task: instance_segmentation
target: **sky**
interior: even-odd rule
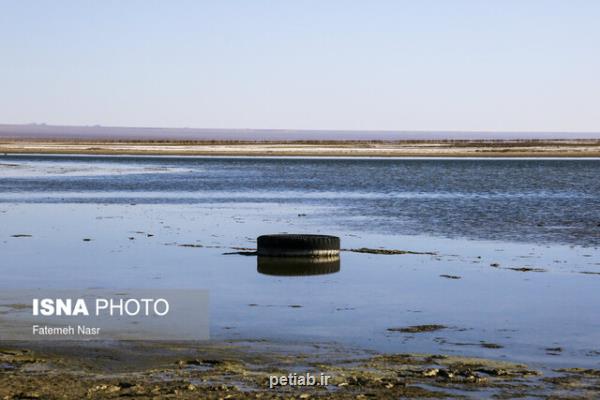
[[[308,0],[122,1],[0,0],[0,123],[39,123],[73,125],[218,128],[288,129],[600,132],[600,1],[594,0],[437,0]]]

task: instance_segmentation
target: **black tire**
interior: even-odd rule
[[[329,274],[339,272],[340,268],[340,257],[281,257],[257,256],[257,271],[262,274],[278,276],[304,276]]]
[[[277,234],[273,235],[263,235],[258,237],[257,244],[258,255],[263,256],[296,257],[325,257],[338,256],[340,251],[340,237],[325,235],[297,234]]]

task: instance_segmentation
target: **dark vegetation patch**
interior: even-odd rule
[[[381,249],[367,248],[363,247],[363,248],[342,249],[342,251],[346,251],[360,253],[376,254],[391,255],[402,255],[406,254],[421,255],[435,255],[438,253],[430,252],[420,252],[404,250],[390,249]]]
[[[443,274],[439,276],[444,278],[451,279],[457,280],[462,278],[459,276],[453,275],[449,275]]]
[[[448,328],[444,325],[436,324],[428,324],[426,325],[417,325],[413,326],[403,327],[388,328],[387,330],[393,332],[411,333],[415,333],[432,332]]]
[[[546,272],[546,270],[542,268],[526,267],[510,267],[508,268],[505,269],[521,272]]]

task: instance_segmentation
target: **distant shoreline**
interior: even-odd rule
[[[234,140],[222,141],[168,141],[164,140],[146,141],[118,140],[80,140],[0,139],[0,154],[46,154],[119,155],[159,155],[182,156],[245,156],[336,157],[518,157],[600,157],[600,139],[564,140],[440,140],[366,141],[362,140],[326,141],[238,141]]]
[[[214,140],[233,141],[364,141],[451,140],[558,140],[565,139],[576,140],[585,139],[600,140],[600,132],[586,131],[484,131],[462,130],[422,130],[312,129],[226,128],[193,128],[114,126],[88,125],[13,124],[0,124],[0,140],[80,140],[93,141],[97,140],[130,141],[152,141],[156,140],[183,141],[210,141]]]

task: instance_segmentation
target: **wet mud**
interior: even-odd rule
[[[368,248],[363,247],[359,248],[341,249],[344,251],[359,253],[377,254],[384,255],[402,255],[406,254],[415,255],[435,255],[438,253],[430,252],[420,252],[405,250],[390,249]]]
[[[524,397],[572,399],[579,398],[593,398],[600,386],[600,370],[571,368],[542,372],[522,364],[454,356],[411,354],[371,354],[347,350],[328,345],[286,345],[257,341],[195,344],[136,343],[103,345],[79,344],[55,345],[50,350],[40,345],[11,345],[0,348],[0,398],[8,400],[17,399],[105,399],[119,398],[152,399],[173,398],[184,399],[327,398],[338,399],[383,398],[507,398]],[[301,371],[318,375],[322,373],[331,377],[327,386],[269,386],[269,376],[296,373]]]

